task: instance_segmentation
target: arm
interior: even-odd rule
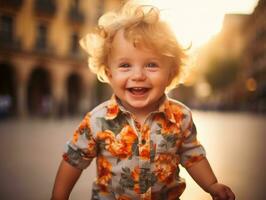
[[[202,189],[211,194],[212,198],[215,200],[234,200],[235,196],[233,192],[232,192],[230,188],[222,184],[218,183],[217,179],[214,174],[208,161],[206,158],[202,159],[202,160],[188,168],[187,169],[187,170],[190,175]]]
[[[82,170],[74,167],[72,166],[68,163],[66,161],[62,160],[57,173],[53,189],[51,200],[67,200],[73,188],[73,187],[80,176],[82,172]]]
[[[68,141],[65,151],[63,155],[63,160],[62,160],[57,173],[55,181],[51,200],[67,200],[75,184],[82,173],[82,169],[85,169],[91,162],[97,153],[96,146],[96,142],[92,135],[90,124],[90,117],[89,112],[84,118],[75,132],[71,140]]]

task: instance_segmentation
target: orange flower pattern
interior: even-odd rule
[[[115,118],[118,114],[119,113],[119,109],[118,105],[115,101],[111,101],[113,102],[109,102],[111,103],[108,105],[106,114],[105,118],[110,120]]]
[[[134,191],[138,194],[140,194],[140,187],[138,181],[139,183],[140,170],[139,166],[136,166],[132,172],[131,171],[131,176],[135,184],[134,185]]]
[[[107,192],[108,185],[111,180],[112,176],[111,171],[112,167],[111,163],[109,163],[107,159],[102,156],[99,156],[97,160],[97,166],[98,178],[96,182],[99,187],[101,188],[101,192]]]
[[[130,157],[132,154],[132,145],[137,138],[137,136],[136,134],[128,124],[127,126],[125,126],[117,136],[111,131],[110,130],[106,130],[97,134],[97,139],[100,141],[104,141],[105,145],[105,149],[111,153],[112,155],[121,159],[124,159]]]
[[[150,153],[151,149],[150,142],[150,130],[148,126],[146,125],[144,125],[143,130],[142,128],[140,139],[141,143],[139,145],[139,153],[142,159],[147,160],[151,159],[150,158]]]
[[[171,184],[175,179],[175,175],[177,171],[178,167],[178,163],[176,155],[164,153],[166,154],[160,154],[156,156],[155,161],[155,173],[158,180],[159,181],[167,185]]]
[[[93,194],[92,199],[107,199],[130,200],[140,199],[143,200],[177,200],[183,192],[185,188],[185,183],[183,179],[179,177],[179,164],[185,167],[190,167],[205,157],[205,153],[204,149],[198,141],[196,135],[196,129],[192,119],[190,110],[185,106],[179,102],[165,97],[157,112],[151,113],[142,126],[134,121],[135,117],[124,109],[120,104],[117,98],[114,95],[110,100],[98,106],[86,115],[80,125],[74,133],[72,139],[68,141],[63,158],[72,165],[81,169],[85,169],[90,163],[95,156],[97,159],[97,178],[93,187]]]

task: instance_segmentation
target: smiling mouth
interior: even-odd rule
[[[139,87],[133,87],[131,88],[127,88],[129,92],[133,94],[134,95],[142,95],[149,91],[149,88]]]

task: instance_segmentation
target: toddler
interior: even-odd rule
[[[105,14],[99,19],[98,28],[94,32],[90,33],[81,41],[81,45],[89,53],[89,68],[98,75],[99,80],[109,83],[113,90],[113,95],[111,99],[99,105],[86,115],[75,132],[72,139],[68,142],[56,178],[52,196],[53,200],[68,199],[72,189],[82,172],[91,162],[95,157],[97,165],[97,177],[92,187],[92,200],[131,200],[135,199],[150,200],[178,200],[185,189],[185,182],[179,175],[179,163],[183,166],[203,190],[209,193],[216,200],[232,200],[236,198],[230,188],[218,182],[206,158],[204,149],[196,137],[196,129],[193,122],[190,109],[181,103],[168,97],[164,92],[176,86],[185,54],[178,43],[173,33],[166,23],[160,19],[159,10],[155,7],[135,4],[129,1],[117,12],[110,12]]]

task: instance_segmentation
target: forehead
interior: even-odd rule
[[[160,55],[153,49],[144,44],[144,42],[143,42],[136,37],[134,38],[126,38],[125,35],[124,30],[119,30],[115,35],[112,42],[111,47],[111,54],[113,55],[117,53],[122,54],[130,54],[130,52],[139,52],[143,54],[152,54],[153,56],[160,57]]]

